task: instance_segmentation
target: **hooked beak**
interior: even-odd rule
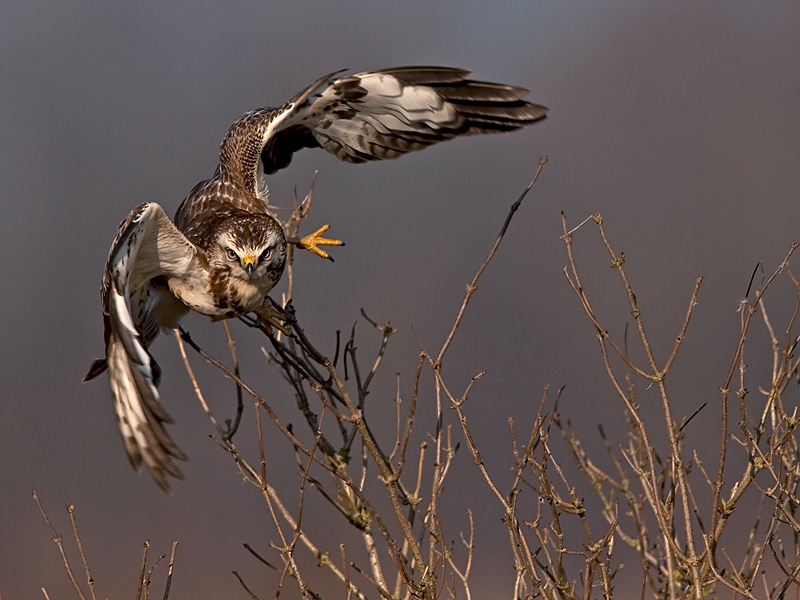
[[[255,270],[255,257],[252,255],[247,255],[242,259],[242,263],[244,268],[248,275],[248,276],[252,276],[252,275]]]

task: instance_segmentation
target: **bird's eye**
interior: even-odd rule
[[[227,247],[226,252],[228,259],[233,260],[238,260],[238,256],[236,252],[232,249]]]
[[[270,247],[263,251],[259,257],[259,262],[262,262],[270,259],[273,253],[273,249],[274,248]]]

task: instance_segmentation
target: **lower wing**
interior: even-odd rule
[[[158,389],[160,368],[147,350],[164,321],[162,313],[169,304],[170,318],[174,318],[174,305],[179,302],[161,282],[165,277],[179,276],[194,267],[197,250],[173,224],[157,203],[145,203],[136,207],[120,225],[108,256],[101,289],[105,329],[106,359],[94,361],[84,382],[108,371],[118,424],[130,462],[137,472],[145,464],[156,483],[165,491],[170,491],[166,475],[180,479],[184,476],[172,459],[187,459],[165,430],[164,424],[173,422],[160,403]]]

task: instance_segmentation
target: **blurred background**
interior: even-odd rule
[[[626,440],[620,404],[605,376],[592,329],[562,274],[561,210],[571,226],[599,211],[615,249],[623,252],[656,353],[665,361],[684,315],[695,278],[705,277],[696,312],[670,383],[676,414],[691,414],[705,401],[712,403],[688,427],[689,442],[710,450],[717,444],[718,392],[738,340],[739,305],[758,262],[769,275],[800,234],[800,5],[790,1],[581,2],[566,0],[373,3],[345,1],[134,2],[4,0],[0,7],[0,278],[4,303],[0,316],[0,593],[5,600],[72,595],[57,554],[30,494],[35,487],[63,535],[69,528],[63,506],[74,503],[99,595],[112,598],[135,593],[143,540],[151,539],[151,558],[180,541],[171,598],[247,598],[230,571],[237,569],[263,598],[273,593],[272,577],[241,546],[245,542],[266,553],[275,536],[264,504],[208,436],[214,432],[195,400],[173,338],[164,335],[152,349],[163,369],[162,401],[178,423],[168,430],[190,458],[171,498],[129,467],[117,430],[106,379],[81,384],[88,365],[103,352],[98,283],[115,227],[137,202],[158,201],[171,215],[196,182],[211,176],[225,130],[243,111],[282,103],[322,74],[342,68],[360,71],[399,65],[428,64],[470,68],[476,78],[527,87],[532,101],[550,107],[548,120],[514,134],[457,140],[391,162],[346,165],[321,151],[304,151],[270,182],[272,204],[289,208],[294,184],[304,194],[315,170],[320,171],[306,232],[326,222],[347,247],[333,250],[335,264],[304,254],[296,260],[296,308],[308,334],[331,354],[337,328],[348,332],[355,322],[366,366],[380,339],[358,313],[398,326],[370,400],[377,416],[384,410],[387,445],[393,444],[395,373],[401,373],[400,394],[408,399],[420,344],[435,353],[446,337],[469,281],[494,241],[508,209],[534,174],[540,154],[550,157],[540,180],[519,211],[495,260],[484,275],[445,365],[444,375],[456,391],[481,369],[488,373],[472,390],[467,410],[489,466],[506,485],[512,460],[506,421],[512,415],[521,430],[530,425],[545,386],[565,387],[560,408],[590,444],[599,443],[598,424],[616,444]],[[443,499],[453,505],[450,540],[466,525],[464,506],[480,514],[472,594],[507,598],[513,588],[513,566],[499,506],[478,477],[471,458],[461,449]],[[592,224],[575,234],[576,257],[598,313],[620,340],[630,316],[622,289]],[[260,353],[263,337],[233,322],[244,377],[300,427],[292,395]],[[234,399],[230,383],[192,357],[218,418],[231,416]],[[223,328],[195,315],[184,324],[198,342],[224,357]],[[295,482],[299,469],[276,436],[268,463],[271,480]],[[759,322],[761,351],[748,354],[756,387],[769,385],[770,346]],[[784,277],[774,289],[775,322],[780,329],[795,297]],[[331,549],[336,551],[336,516],[315,496],[308,523],[334,528]],[[418,432],[432,431],[432,385],[424,379]],[[247,402],[240,444],[253,458],[252,411]],[[642,386],[640,403],[655,407],[656,391]]]

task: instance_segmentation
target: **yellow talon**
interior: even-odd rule
[[[300,239],[290,238],[288,241],[295,244],[300,248],[307,250],[323,258],[330,258],[329,254],[317,246],[324,245],[343,246],[345,242],[338,240],[324,238],[320,235],[329,229],[329,225],[326,224],[313,233],[306,236]]]
[[[263,325],[269,329],[273,327],[277,329],[285,335],[289,336],[292,332],[283,324],[287,319],[287,315],[273,306],[269,299],[265,299],[261,306],[252,311],[259,319]]]

